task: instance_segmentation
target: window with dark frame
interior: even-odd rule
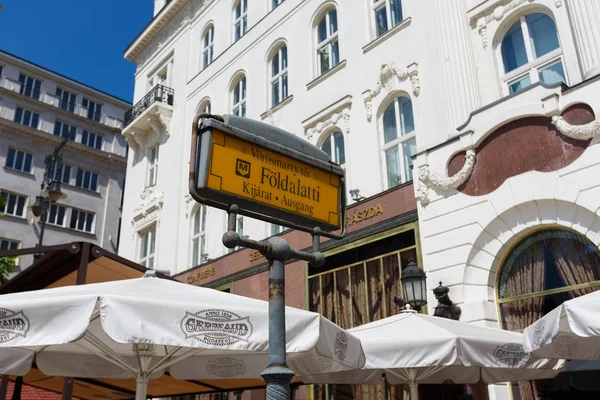
[[[91,120],[98,122],[101,120],[102,105],[94,101],[90,100],[86,98],[83,98],[82,102],[82,106],[87,110],[87,114],[86,117]]]
[[[95,214],[91,212],[82,211],[82,210],[73,209],[71,213],[70,228],[83,232],[92,233]]]
[[[0,213],[16,217],[25,217],[26,211],[27,197],[12,193],[6,192],[2,192],[0,195],[4,198],[5,204],[0,206]]]
[[[34,99],[39,100],[40,95],[41,91],[41,81],[32,77],[28,76],[24,74],[19,74],[19,81],[21,84],[20,90],[20,94],[21,94]]]
[[[33,155],[29,153],[11,148],[9,148],[6,160],[5,166],[12,169],[26,173],[30,174],[32,170],[33,160]]]
[[[39,114],[29,110],[20,107],[16,107],[15,113],[14,122],[16,122],[30,127],[36,129],[38,128],[40,118]]]
[[[98,188],[98,174],[93,172],[88,171],[78,167],[76,179],[76,186],[90,191],[97,192]]]
[[[54,135],[64,138],[68,137],[70,141],[71,140],[75,140],[77,128],[76,127],[58,120],[55,122],[54,129]]]
[[[76,95],[66,90],[60,88],[56,88],[56,95],[59,99],[59,107],[63,109],[74,113],[76,104]]]

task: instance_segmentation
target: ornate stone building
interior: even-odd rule
[[[414,259],[427,271],[430,290],[441,280],[450,287],[450,298],[462,308],[461,321],[519,330],[527,321],[514,314],[538,305],[545,293],[582,293],[594,287],[597,278],[594,267],[600,228],[597,222],[595,155],[596,72],[600,63],[600,6],[593,0],[336,0],[155,0],[155,17],[125,51],[125,57],[137,64],[134,108],[127,115],[123,132],[130,146],[120,254],[154,268],[167,269],[191,284],[203,285],[266,299],[266,264],[258,255],[243,249],[229,254],[221,242],[226,220],[224,212],[195,205],[187,193],[191,124],[196,113],[235,114],[267,122],[294,133],[326,151],[345,170],[351,208],[349,224],[357,224],[346,242],[327,242],[327,265],[317,272],[300,262],[288,265],[289,304],[319,311],[343,326],[353,326],[394,313],[391,296],[399,294],[398,275],[409,259]],[[283,233],[299,247],[308,247],[306,235],[245,218],[238,218],[238,230],[255,239]],[[530,397],[543,388],[527,383],[489,386],[491,399]],[[527,261],[522,255],[531,253],[528,237],[547,258],[547,280],[518,281],[525,271],[541,272],[542,258]],[[351,391],[359,398],[382,398],[360,388],[313,388],[297,395],[318,397]],[[584,273],[562,260],[553,249],[558,244],[569,250],[585,248]],[[350,293],[360,299],[350,307]],[[394,397],[402,390],[387,387]]]

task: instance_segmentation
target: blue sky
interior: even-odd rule
[[[135,65],[123,58],[122,52],[151,19],[153,12],[153,0],[0,0],[4,7],[0,12],[0,49],[18,56],[131,102],[133,95]]]

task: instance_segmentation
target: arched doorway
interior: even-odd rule
[[[528,326],[565,301],[600,289],[600,251],[591,241],[578,233],[563,229],[545,229],[533,233],[518,242],[506,256],[498,275],[497,292],[500,318],[503,329],[521,331]],[[600,398],[600,384],[596,383],[600,371],[595,370],[590,380],[580,373],[563,373],[553,380],[536,382],[520,382],[518,387],[513,385],[513,400],[524,400],[540,398],[549,399],[570,399],[577,392],[577,398]],[[580,384],[574,384],[577,379]]]

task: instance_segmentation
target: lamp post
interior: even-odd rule
[[[403,289],[404,297],[394,296],[393,300],[396,305],[402,308],[408,304],[410,308],[418,312],[427,303],[426,280],[426,274],[414,261],[410,261],[406,268],[402,272],[401,277],[401,281]]]
[[[60,185],[60,178],[62,170],[62,157],[61,152],[68,140],[68,137],[65,137],[58,146],[55,147],[53,153],[45,156],[45,171],[41,185],[41,194],[36,197],[34,205],[30,207],[34,215],[39,218],[40,228],[38,247],[42,246],[48,210],[51,204],[67,197],[61,190]],[[42,257],[42,253],[34,254],[34,260],[37,261]]]

